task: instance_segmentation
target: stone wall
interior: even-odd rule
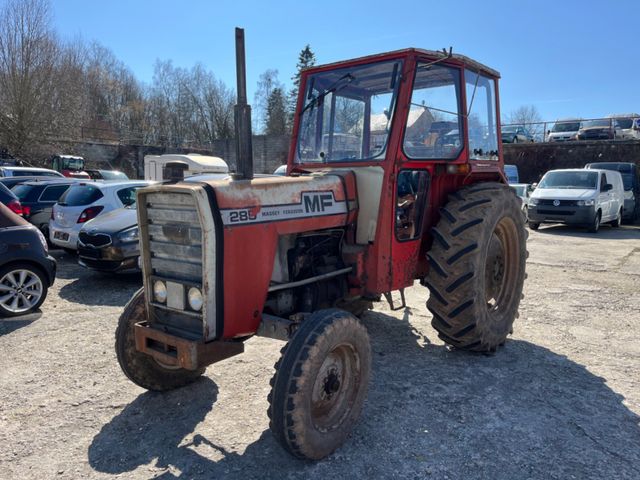
[[[520,181],[524,183],[538,182],[545,172],[552,169],[569,168],[580,168],[590,162],[630,162],[640,165],[640,141],[578,141],[572,142],[517,144],[503,144],[505,164],[515,164],[518,168]]]
[[[57,142],[56,146],[48,149],[43,145],[43,151],[50,151],[49,154],[58,153],[79,155],[84,157],[87,162],[88,167],[120,170],[124,172],[131,178],[144,178],[144,156],[174,153],[196,153],[221,157],[228,163],[231,171],[235,171],[235,139],[214,141],[210,149],[194,148],[177,148],[153,146],[123,145],[115,143],[81,142]],[[287,161],[288,151],[290,140],[290,136],[272,136],[258,135],[253,137],[254,169],[255,173],[271,173],[279,166]]]

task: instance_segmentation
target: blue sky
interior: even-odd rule
[[[299,51],[309,42],[320,64],[411,46],[432,49],[453,46],[454,52],[463,53],[500,71],[502,75],[500,87],[503,115],[522,105],[535,104],[545,120],[570,117],[597,117],[612,113],[640,112],[640,0],[596,1],[591,0],[481,1],[386,1],[370,0],[365,2],[325,0],[321,2],[283,1],[113,0],[102,2],[82,0],[52,0],[55,29],[65,38],[80,36],[87,40],[95,39],[110,49],[143,81],[151,81],[155,59],[171,59],[175,65],[189,67],[199,61],[231,87],[235,87],[234,26],[244,26],[247,44],[247,81],[251,100],[260,73],[269,68],[278,68],[281,80],[289,86]]]

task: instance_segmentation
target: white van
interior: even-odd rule
[[[163,155],[146,155],[144,158],[144,176],[145,180],[163,181],[163,169],[166,164],[172,162],[182,162],[187,164],[188,168],[184,173],[184,177],[205,173],[222,174],[229,174],[229,169],[227,163],[222,159],[218,157],[195,154],[167,154]]]
[[[609,170],[589,169],[565,169],[561,170],[552,170],[546,173],[531,196],[529,206],[529,227],[536,231],[541,223],[562,223],[572,225],[586,226],[590,232],[596,233],[602,223],[609,223],[615,227],[620,226],[624,207],[624,191],[621,173]]]

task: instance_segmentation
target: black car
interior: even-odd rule
[[[115,273],[131,273],[139,271],[138,261],[139,255],[137,212],[134,204],[128,207],[117,209],[102,215],[86,223],[79,233],[78,252],[80,265],[93,270]]]
[[[10,210],[19,215],[23,215],[22,207],[18,198],[15,194],[4,185],[0,183],[0,203],[6,205]]]
[[[46,240],[38,229],[0,203],[0,316],[9,317],[29,313],[39,308],[46,298],[48,289],[54,282],[56,271],[56,261],[48,255]]]
[[[12,192],[19,198],[22,208],[22,213],[23,217],[42,231],[46,238],[48,238],[49,222],[52,212],[52,207],[71,185],[78,182],[78,180],[67,178],[62,179],[48,179],[45,181],[31,181],[22,183],[14,186]]]
[[[48,181],[54,179],[64,179],[60,177],[42,176],[15,176],[13,177],[0,177],[0,183],[11,189],[16,185],[31,181]]]

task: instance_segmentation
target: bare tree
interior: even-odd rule
[[[273,90],[278,89],[284,92],[284,87],[278,78],[278,70],[274,69],[268,69],[260,75],[257,84],[257,88],[254,97],[253,109],[254,130],[257,132],[265,132],[268,128],[268,121],[267,114],[268,106]]]
[[[524,105],[512,111],[508,116],[506,124],[515,124],[524,126],[535,136],[541,133],[543,133],[542,118],[536,106],[534,105]]]
[[[0,12],[0,140],[14,153],[20,155],[26,152],[28,145],[50,129],[53,121],[50,101],[54,90],[55,82],[54,76],[58,51],[58,46],[53,32],[50,27],[50,16],[49,3],[45,0],[8,0]]]

